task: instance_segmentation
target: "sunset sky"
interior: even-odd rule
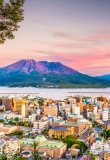
[[[7,40],[5,44],[0,45],[0,53],[1,51],[0,60],[0,67],[8,65],[21,59],[33,59],[37,61],[54,61],[60,62],[83,73],[94,76],[97,75],[110,74],[110,0],[26,0],[25,4],[24,9],[25,10],[24,15],[25,20],[20,24],[20,28],[15,34],[15,40]]]

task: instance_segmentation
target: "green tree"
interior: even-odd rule
[[[63,136],[64,135],[60,135],[61,141],[63,137]]]
[[[79,147],[77,148],[79,148],[81,153],[84,153],[87,149],[87,147],[85,143],[81,141],[78,141],[77,136],[70,135],[66,137],[66,138],[62,141],[67,144],[67,148],[71,148],[72,145],[77,144],[78,144]]]
[[[110,129],[106,129],[108,130],[104,130],[101,134],[101,136],[105,138],[106,139],[110,138]]]
[[[17,117],[13,120],[17,122],[19,121],[19,118]]]
[[[101,136],[105,138],[106,139],[107,138],[107,134],[105,129],[101,134]]]
[[[86,144],[82,141],[77,141],[76,144],[79,144],[79,149],[83,151],[81,152],[85,152],[87,149],[87,148]]]
[[[39,145],[34,142],[33,146],[33,150],[31,151],[33,156],[33,160],[41,160],[41,158],[38,152],[37,146]]]
[[[52,138],[56,137],[55,136],[55,134],[52,134]]]
[[[107,135],[107,139],[110,138],[110,129],[108,130],[106,130]]]
[[[44,103],[43,100],[39,100],[38,102],[39,106],[43,106]]]
[[[27,121],[25,121],[24,124],[25,127],[28,127],[29,126],[29,122]]]
[[[95,156],[92,152],[91,154],[89,150],[88,149],[87,154],[90,159],[91,160],[95,160]]]
[[[6,120],[0,119],[0,123],[4,123],[5,121]]]
[[[22,10],[24,3],[25,0],[9,0],[9,2],[7,3],[4,2],[4,0],[0,0],[0,44],[3,44],[6,40],[7,39],[14,39],[14,35],[13,32],[18,30],[19,26],[18,23],[22,21],[24,19],[23,12],[23,8]]]
[[[11,125],[15,125],[17,123],[13,122],[13,120],[10,120],[9,123]]]
[[[49,129],[44,129],[43,133],[46,137],[47,135],[48,137]]]
[[[71,147],[74,143],[75,145],[77,141],[77,137],[75,136],[70,135],[66,137],[63,141],[63,142],[67,144],[67,148],[71,148]]]

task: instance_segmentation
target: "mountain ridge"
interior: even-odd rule
[[[97,77],[97,78],[106,80],[110,80],[110,74],[104,74],[106,75],[98,76]]]
[[[33,87],[40,86],[56,86],[64,88],[84,87],[106,87],[110,86],[110,81],[104,80],[97,78],[92,77],[85,74],[83,74],[67,66],[66,66],[59,62],[52,62],[42,61],[36,62],[35,60],[31,59],[23,59],[21,60],[16,62],[12,64],[2,68],[0,68],[0,85],[3,86],[35,86]]]

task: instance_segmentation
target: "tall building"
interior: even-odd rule
[[[102,112],[102,119],[103,121],[107,121],[108,119],[108,108],[104,108]]]
[[[98,110],[98,107],[96,106],[94,106],[93,113],[96,114]]]
[[[28,115],[28,106],[24,104],[22,105],[21,114],[22,116],[27,117]]]
[[[57,106],[53,106],[49,105],[51,106],[44,106],[44,116],[48,116],[48,115],[52,116],[57,117]]]
[[[83,109],[85,105],[86,107],[86,103],[82,102],[84,103],[79,103],[75,104],[79,107],[80,107],[80,113],[82,114],[84,109]]]
[[[4,105],[6,109],[7,110],[13,109],[11,108],[12,102],[12,100],[7,98],[3,98],[2,101],[2,105]]]
[[[14,112],[19,112],[19,115],[20,113],[21,115],[23,110],[23,115],[24,114],[24,110],[23,109],[22,111],[22,106],[25,105],[28,109],[28,101],[25,99],[20,99],[14,98],[13,101],[13,108]]]
[[[80,114],[80,107],[74,106],[72,106],[72,113],[77,115],[79,118]]]

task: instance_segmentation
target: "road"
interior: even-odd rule
[[[32,132],[32,127],[30,127],[20,126],[20,129],[25,131],[24,132],[24,133],[28,133],[26,132],[28,131]]]
[[[89,128],[85,133],[81,135],[78,139],[82,141],[86,141],[87,136],[88,136],[91,131]]]

